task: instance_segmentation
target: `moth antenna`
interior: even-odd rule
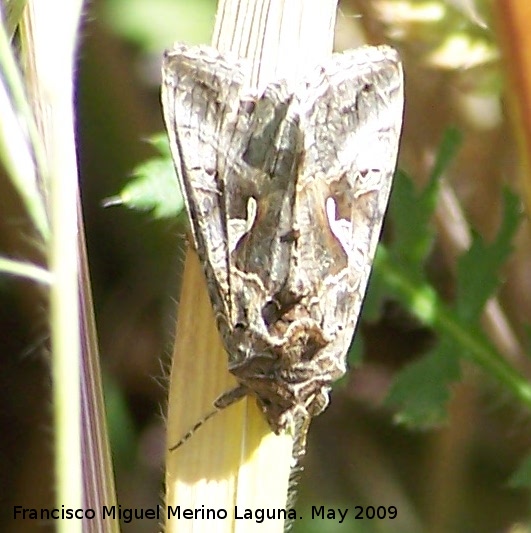
[[[181,438],[176,444],[169,448],[169,452],[173,452],[189,440],[197,430],[211,418],[221,410],[219,408],[215,408],[214,410],[209,413],[201,419]]]
[[[202,426],[210,419],[220,411],[235,403],[248,394],[248,389],[241,385],[238,386],[220,395],[214,402],[214,409],[197,422],[176,444],[169,448],[168,452],[173,452],[189,440],[198,429]]]

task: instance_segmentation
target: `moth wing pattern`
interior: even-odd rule
[[[236,138],[238,134],[235,130],[241,91],[244,84],[244,73],[240,65],[225,61],[216,51],[208,47],[191,48],[185,45],[178,45],[166,53],[163,62],[163,80],[161,98],[172,155],[188,212],[195,245],[206,272],[211,298],[218,314],[229,315],[230,309],[227,242],[229,237],[226,224],[225,158],[220,143],[222,138]]]
[[[360,312],[389,197],[398,152],[403,110],[403,77],[400,60],[395,50],[387,46],[373,47],[368,46],[333,55],[327,64],[314,70],[297,93],[301,128],[304,132],[304,160],[299,177],[300,189],[311,189],[321,196],[320,201],[310,195],[298,194],[301,199],[311,198],[310,204],[299,205],[299,219],[302,227],[311,228],[317,202],[327,210],[325,224],[340,244],[339,251],[330,238],[325,249],[337,251],[323,267],[332,269],[339,264],[344,265],[340,277],[328,277],[337,290],[330,291],[331,299],[325,303],[322,314],[333,313],[322,322],[335,328],[338,316],[346,326],[343,353],[348,349]]]
[[[197,251],[204,266],[211,298],[229,359],[229,368],[247,392],[256,396],[273,431],[278,432],[302,423],[326,408],[331,383],[346,372],[346,354],[356,326],[387,203],[398,150],[403,104],[401,64],[395,51],[387,47],[365,47],[332,56],[325,64],[314,69],[307,78],[297,83],[273,82],[259,96],[247,88],[248,72],[243,62],[228,60],[210,48],[178,45],[164,56],[162,102],[174,161],[185,196]]]

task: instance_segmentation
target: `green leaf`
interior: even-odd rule
[[[116,205],[123,205],[133,210],[150,211],[156,219],[177,217],[184,209],[184,199],[180,189],[173,165],[167,134],[162,132],[154,135],[147,139],[148,143],[152,145],[161,157],[156,157],[146,161],[135,168],[132,173],[133,179],[121,190],[118,195],[105,199],[103,203],[104,207],[108,207]]]
[[[159,157],[146,161],[133,170],[133,178],[120,192],[117,196],[104,200],[104,206],[123,205],[131,209],[142,211],[150,211],[154,218],[158,219],[165,218],[172,218],[177,216],[184,210],[184,200],[180,190],[171,159]]]
[[[437,154],[435,163],[428,184],[420,194],[416,193],[412,179],[403,171],[397,171],[391,199],[390,210],[394,232],[394,239],[389,250],[394,260],[407,267],[419,282],[424,280],[424,271],[423,267],[427,257],[431,250],[435,234],[431,224],[431,220],[436,206],[439,190],[440,177],[455,156],[457,150],[461,142],[461,136],[457,130],[449,129],[445,133]]]
[[[408,366],[398,374],[385,403],[397,407],[401,410],[396,416],[397,422],[413,427],[430,427],[444,422],[447,417],[447,405],[450,395],[449,386],[460,378],[459,348],[450,338],[443,338],[433,352]]]
[[[387,294],[393,296],[401,303],[425,325],[433,327],[437,317],[440,312],[439,308],[442,302],[439,296],[433,287],[426,282],[419,282],[418,278],[408,265],[403,265],[396,261],[387,250],[385,246],[380,245],[374,259],[375,271],[374,277],[382,283],[385,287]]]
[[[429,222],[437,197],[439,178],[456,151],[460,138],[456,131],[449,130],[438,153],[429,184],[420,195],[416,197],[408,177],[399,175],[394,205],[396,238],[389,248],[380,245],[375,258],[375,279],[386,288],[387,293],[395,297],[425,325],[433,328],[440,338],[440,343],[435,351],[403,370],[397,377],[387,402],[402,410],[397,417],[400,422],[413,426],[437,424],[445,419],[450,385],[460,377],[459,362],[461,358],[467,358],[500,383],[525,405],[531,408],[531,389],[527,379],[504,358],[497,351],[481,330],[478,318],[480,311],[498,283],[496,272],[511,252],[510,242],[518,225],[518,198],[506,191],[503,221],[494,243],[488,246],[476,238],[471,249],[460,262],[456,305],[449,309],[432,285],[424,279],[424,263],[432,238]]]
[[[412,179],[405,173],[397,170],[393,191],[392,201],[390,209],[393,225],[394,238],[390,247],[389,251],[395,261],[412,270],[419,281],[424,280],[423,267],[424,263],[431,249],[435,234],[430,222],[434,208],[438,190],[433,188],[420,195],[416,193]]]
[[[469,322],[479,318],[487,300],[492,296],[499,284],[499,270],[511,253],[512,247],[511,243],[521,218],[518,197],[506,189],[504,193],[504,204],[503,219],[497,235],[493,243],[489,245],[478,234],[474,234],[471,248],[458,260],[457,283],[457,293],[456,310],[462,321]]]

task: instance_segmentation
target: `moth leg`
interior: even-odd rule
[[[250,393],[246,386],[239,385],[234,388],[220,395],[214,402],[214,406],[218,411],[226,408],[235,403]]]
[[[220,411],[235,403],[248,394],[248,389],[241,385],[238,386],[220,395],[214,402],[214,409],[197,422],[176,444],[169,448],[170,453],[171,452],[177,449],[189,440],[198,429],[202,426],[210,419]]]

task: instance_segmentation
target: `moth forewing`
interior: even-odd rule
[[[173,157],[182,187],[198,253],[206,273],[211,301],[216,311],[225,348],[229,354],[229,369],[246,392],[256,397],[272,429],[277,432],[294,427],[307,427],[308,420],[326,408],[331,383],[346,371],[346,354],[356,325],[388,199],[396,159],[401,126],[403,101],[401,64],[395,51],[387,47],[366,47],[333,56],[297,84],[278,81],[267,86],[262,94],[254,96],[246,83],[250,76],[245,63],[229,60],[210,48],[178,45],[164,57],[162,101]]]
[[[170,142],[170,148],[185,201],[196,248],[206,273],[211,299],[217,313],[224,315],[229,314],[230,306],[226,297],[228,288],[228,268],[226,210],[224,196],[225,182],[219,171],[223,168],[219,144],[223,135],[230,136],[235,120],[227,120],[236,114],[240,93],[244,82],[243,73],[236,64],[227,64],[216,51],[207,47],[189,47],[177,44],[174,49],[166,52],[162,66],[163,80],[161,94],[165,122]]]

